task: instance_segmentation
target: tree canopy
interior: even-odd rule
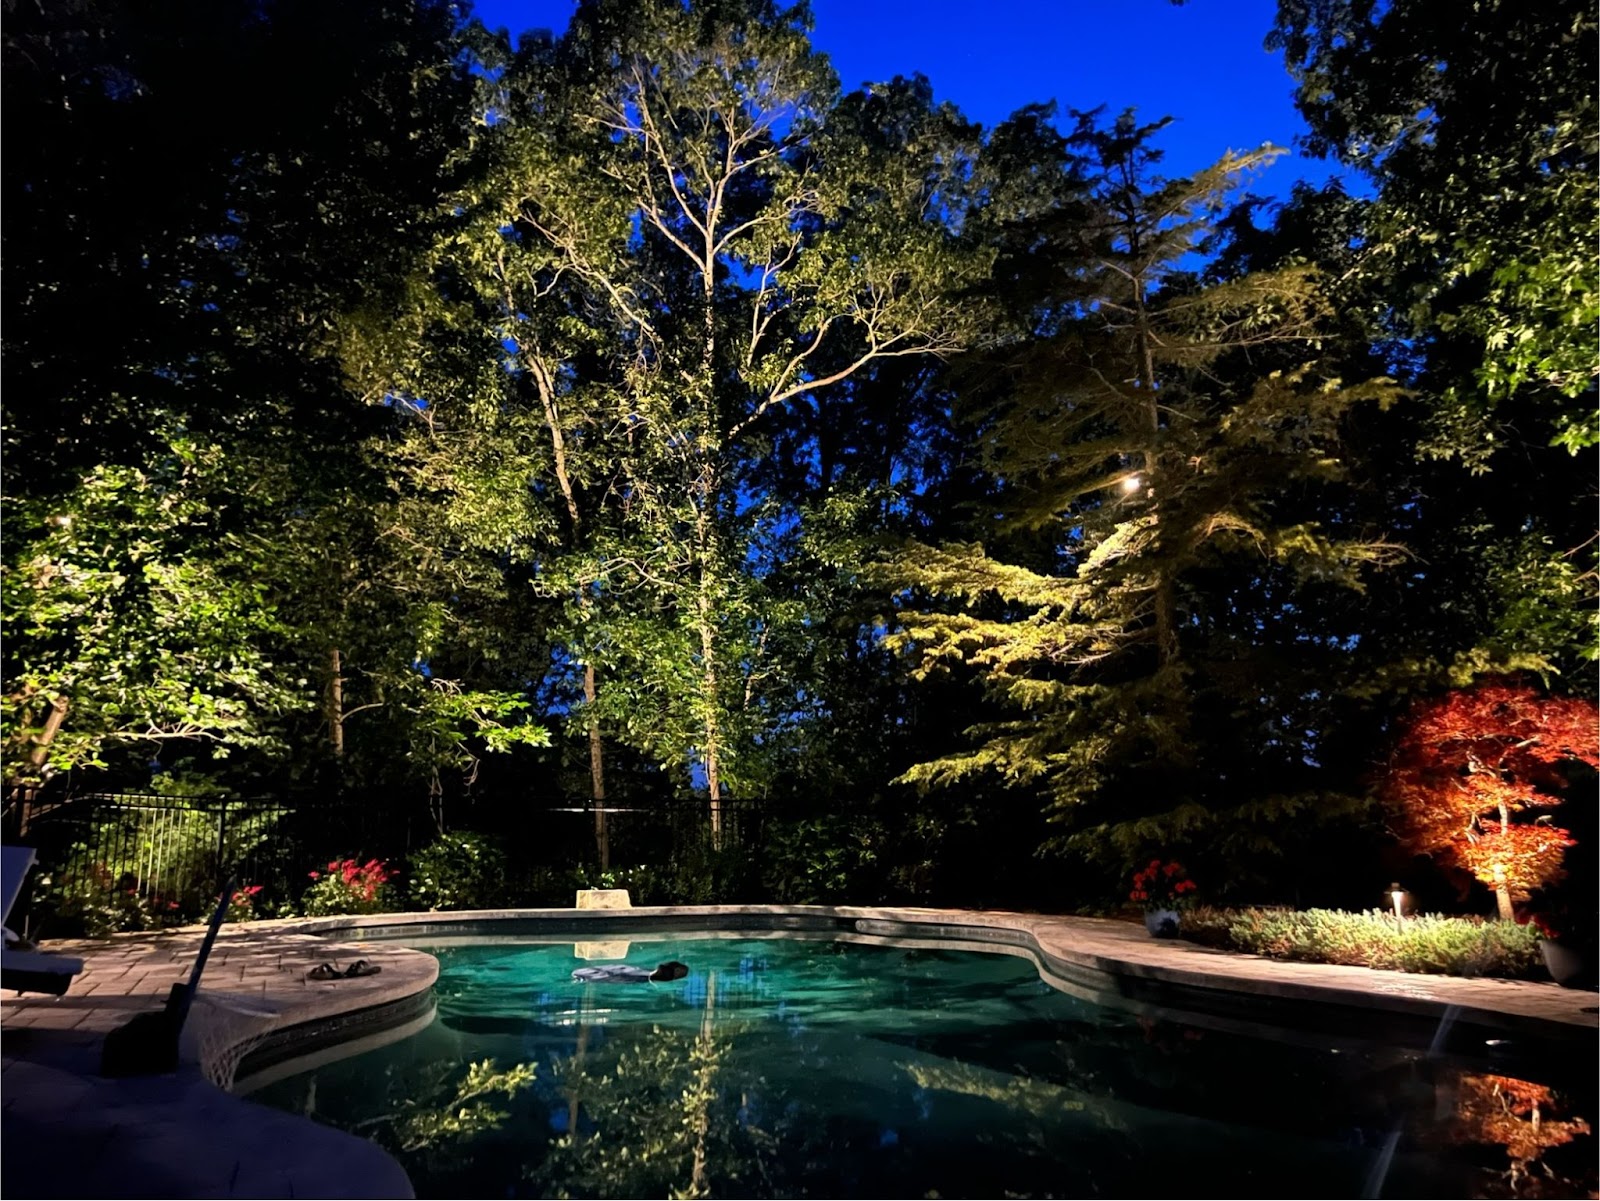
[[[762,894],[1074,905],[1111,897],[1130,866],[1179,853],[1223,893],[1338,898],[1358,886],[1326,862],[1334,845],[1380,861],[1382,751],[1489,676],[1526,671],[1523,707],[1589,705],[1597,647],[1595,18],[1590,6],[1283,0],[1267,39],[1293,75],[1311,149],[1359,176],[1268,205],[1247,191],[1279,149],[1228,150],[1190,177],[1163,173],[1163,116],[1033,104],[984,129],[914,75],[845,91],[811,38],[808,7],[765,0],[585,0],[561,35],[490,32],[446,0],[85,3],[7,8],[4,95],[20,130],[4,160],[4,721],[8,788],[142,788],[178,774],[244,795],[333,796],[425,815],[428,830],[475,823],[540,844],[559,809],[594,813],[587,858],[641,854],[607,813],[649,813],[708,833],[700,900],[736,868]],[[730,812],[747,802],[767,815],[741,833]]]

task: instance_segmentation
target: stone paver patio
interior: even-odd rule
[[[186,1033],[183,1068],[175,1075],[110,1081],[97,1075],[104,1036],[137,1013],[161,1009],[171,985],[187,977],[202,936],[197,928],[46,947],[85,958],[85,969],[64,998],[6,995],[0,1002],[0,1120],[4,1130],[3,1190],[7,1196],[254,1196],[391,1197],[412,1195],[400,1165],[371,1143],[229,1095],[210,1082],[230,1083],[235,1047],[290,1029],[427,994],[438,974],[435,959],[384,937],[441,943],[470,937],[477,922],[514,919],[520,932],[543,941],[650,936],[651,931],[730,925],[746,933],[789,927],[828,930],[861,940],[957,940],[1037,957],[1047,978],[1068,992],[1133,1009],[1160,1007],[1163,996],[1269,999],[1291,1014],[1298,1004],[1375,1018],[1452,1020],[1572,1049],[1593,1061],[1600,1025],[1594,993],[1529,982],[1435,977],[1325,965],[1283,963],[1148,937],[1140,926],[1118,921],[965,910],[843,907],[728,906],[385,915],[229,927],[218,940]],[[360,957],[382,966],[377,976],[321,983],[305,979],[318,962],[346,966]],[[1247,1030],[1251,1019],[1209,1018]]]
[[[103,1038],[137,1013],[161,1010],[172,984],[187,979],[203,935],[198,929],[125,936],[104,941],[48,944],[46,950],[82,956],[86,967],[63,998],[7,995],[0,1003],[0,1123],[4,1138],[0,1192],[13,1197],[410,1197],[410,1184],[400,1166],[373,1143],[228,1095],[211,1082],[230,1075],[230,1049],[283,1029],[426,993],[438,976],[434,958],[396,946],[339,943],[281,928],[229,927],[217,940],[185,1032],[179,1073],[130,1079],[107,1079],[98,1075]],[[330,982],[308,982],[305,974],[322,961],[345,967],[360,957],[382,966],[378,975]]]

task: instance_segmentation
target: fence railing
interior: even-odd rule
[[[202,919],[213,907],[227,878],[251,888],[254,913],[267,915],[298,900],[308,884],[307,869],[322,867],[329,858],[356,855],[397,861],[438,834],[432,823],[390,798],[342,797],[319,803],[94,792],[70,797],[15,795],[6,807],[5,839],[35,847],[39,863],[11,921],[48,936],[169,926]],[[720,839],[713,840],[704,798],[604,805],[606,859],[617,871],[687,862],[709,850],[735,851],[758,846],[767,812],[759,801],[723,801]],[[462,815],[465,825],[500,838],[515,873],[537,876],[541,869],[597,868],[600,848],[593,805],[558,803]]]
[[[230,872],[266,881],[281,878],[285,886],[291,867],[291,840],[285,838],[297,810],[278,802],[101,792],[62,799],[17,798],[7,811],[7,837],[36,848],[39,864],[30,883],[22,920],[54,916],[96,932],[178,924],[200,918],[216,905],[218,893]]]

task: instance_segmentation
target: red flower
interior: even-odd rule
[[[1130,900],[1143,903],[1149,908],[1174,908],[1186,897],[1197,890],[1197,885],[1187,877],[1186,869],[1177,860],[1164,863],[1155,858],[1149,865],[1133,874]]]
[[[1552,940],[1559,937],[1559,933],[1543,915],[1536,914],[1531,916],[1525,924],[1532,924],[1539,930],[1541,937]]]

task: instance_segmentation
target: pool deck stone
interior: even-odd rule
[[[444,941],[487,920],[519,919],[549,941],[562,931],[576,942],[618,937],[619,931],[735,925],[748,929],[831,923],[862,938],[956,939],[1035,954],[1047,973],[1060,979],[1109,979],[1113,994],[1125,985],[1167,986],[1437,1019],[1453,1012],[1481,1025],[1571,1044],[1592,1058],[1597,1040],[1596,993],[1533,982],[1427,976],[1329,965],[1288,963],[1149,937],[1141,926],[1123,921],[991,911],[838,906],[697,906],[594,910],[510,910],[314,919],[227,927],[218,939],[186,1031],[178,1073],[137,1079],[108,1079],[97,1075],[104,1037],[138,1013],[160,1010],[172,985],[187,978],[204,933],[199,927],[45,946],[45,950],[83,957],[85,968],[64,998],[7,994],[0,1001],[0,1191],[9,1197],[410,1197],[410,1185],[398,1163],[372,1143],[227,1094],[211,1080],[229,1081],[229,1051],[269,1033],[416,997],[433,986],[437,960],[389,940]],[[318,983],[305,975],[322,961],[343,968],[361,957],[383,967],[379,975]]]
[[[49,943],[41,949],[83,957],[85,967],[63,997],[5,994],[0,1003],[0,1192],[9,1197],[411,1197],[410,1183],[399,1164],[371,1142],[227,1094],[212,1081],[228,1082],[230,1052],[276,1030],[344,1015],[417,995],[431,988],[438,971],[434,957],[394,945],[333,942],[278,923],[226,928],[217,940],[184,1031],[177,1073],[113,1080],[98,1075],[105,1036],[137,1014],[162,1010],[172,984],[187,980],[204,934],[201,928],[117,936],[106,940]],[[324,961],[343,968],[363,957],[382,968],[376,975],[325,982],[309,981],[306,973]]]

